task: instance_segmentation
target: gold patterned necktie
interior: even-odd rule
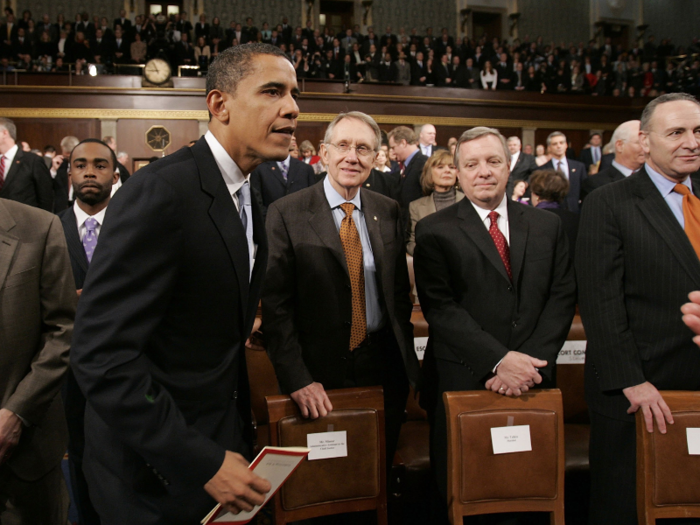
[[[351,334],[349,347],[350,351],[354,349],[367,338],[366,315],[364,270],[362,246],[359,234],[352,217],[355,206],[351,203],[345,203],[340,205],[345,214],[340,227],[340,238],[344,251],[351,282],[352,314]]]
[[[676,184],[674,188],[675,192],[683,195],[682,203],[685,227],[684,228],[687,236],[700,259],[700,199],[691,193],[690,189],[685,184]]]

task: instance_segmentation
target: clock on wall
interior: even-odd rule
[[[143,72],[142,87],[173,87],[172,76],[172,71],[169,64],[166,60],[159,58],[153,58],[146,63]]]
[[[171,143],[171,134],[164,126],[153,126],[147,130],[145,139],[147,144],[152,150],[161,152],[168,148]]]

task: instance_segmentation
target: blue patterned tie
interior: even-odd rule
[[[251,202],[251,192],[249,183],[246,181],[237,193],[239,205],[239,213],[246,234],[249,258],[250,277],[252,274],[254,257],[253,226]]]
[[[98,221],[92,217],[89,217],[85,222],[86,232],[84,236],[82,241],[88,262],[90,263],[97,243],[97,239],[96,228],[98,225]]]

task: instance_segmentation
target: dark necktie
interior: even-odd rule
[[[502,260],[509,278],[512,282],[512,272],[510,258],[509,246],[503,234],[498,227],[497,222],[499,215],[497,211],[491,211],[488,216],[490,220],[489,234],[490,234],[494,242],[498,252]]]
[[[700,199],[691,193],[690,189],[685,184],[675,184],[674,191],[683,195],[682,205],[685,225],[684,229],[697,255],[700,259]]]
[[[0,157],[0,191],[3,188],[5,179],[5,166],[6,158],[4,155]]]
[[[352,320],[349,350],[353,350],[367,338],[364,269],[362,246],[360,237],[352,216],[355,206],[350,202],[339,205],[346,214],[341,223],[340,230],[340,237],[344,252],[349,273],[351,285]]]
[[[398,162],[400,171],[400,176],[403,178],[405,175],[405,165],[403,161],[400,161]]]

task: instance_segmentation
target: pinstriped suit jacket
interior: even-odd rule
[[[692,332],[682,323],[680,309],[690,291],[700,289],[700,262],[685,233],[643,167],[627,179],[607,185],[593,192],[586,200],[580,222],[576,258],[580,309],[588,341],[586,364],[586,397],[591,410],[613,418],[632,421],[633,417],[626,414],[629,404],[621,390],[648,380],[660,390],[700,390],[700,351],[692,341]],[[700,196],[700,176],[692,175],[693,192]]]

